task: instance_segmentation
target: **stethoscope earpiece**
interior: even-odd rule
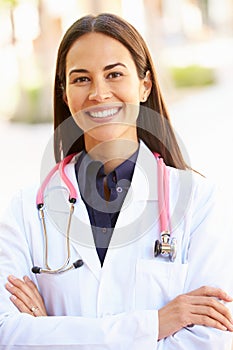
[[[39,274],[43,273],[52,274],[60,274],[70,270],[79,268],[84,265],[84,263],[82,259],[79,259],[69,266],[65,268],[66,267],[59,268],[61,269],[53,270],[47,267],[47,269],[36,266],[33,266],[31,270],[34,274]]]

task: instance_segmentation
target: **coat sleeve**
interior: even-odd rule
[[[98,318],[62,316],[34,317],[24,313],[20,313],[14,306],[9,299],[9,295],[4,286],[7,280],[7,275],[12,274],[19,276],[30,275],[30,267],[32,266],[31,247],[29,240],[25,233],[24,222],[22,212],[22,200],[20,194],[13,199],[9,209],[4,215],[4,219],[0,226],[0,245],[1,249],[0,254],[0,349],[17,349],[21,348],[25,350],[30,349],[54,349],[101,350],[106,349],[110,350],[131,349],[137,350],[146,349],[155,349],[157,341],[157,312],[154,310],[136,311]]]
[[[188,210],[188,214],[186,218],[186,229],[189,235],[189,242],[187,252],[186,261],[188,265],[188,272],[184,288],[184,293],[191,291],[203,286],[210,286],[220,288],[233,297],[233,275],[232,271],[233,263],[233,257],[232,250],[233,244],[232,215],[229,204],[227,204],[218,188],[205,179],[197,177],[195,186],[192,195],[192,204]],[[227,331],[221,331],[213,328],[195,325],[196,326],[184,328],[172,336],[166,338],[158,342],[158,349],[175,350],[195,350],[199,349],[204,350],[232,350],[232,333]],[[232,303],[227,303],[228,308],[233,311]]]

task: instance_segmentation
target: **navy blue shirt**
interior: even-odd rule
[[[113,171],[107,175],[104,173],[104,166],[102,162],[93,160],[91,159],[86,151],[82,152],[75,165],[76,176],[79,186],[81,195],[88,212],[94,239],[98,255],[102,266],[117,219],[124,200],[130,186],[138,153],[138,149],[131,157],[122,163]],[[109,200],[105,200],[104,186],[105,182],[109,191]]]

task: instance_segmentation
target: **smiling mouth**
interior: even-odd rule
[[[104,110],[91,111],[85,112],[92,118],[99,119],[112,117],[116,115],[121,109],[121,107],[113,107],[115,108],[103,109]]]

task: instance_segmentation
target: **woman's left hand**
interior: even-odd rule
[[[35,317],[43,316],[47,316],[47,312],[45,307],[44,302],[35,284],[26,276],[22,280],[15,277],[11,275],[8,278],[8,282],[5,286],[8,291],[12,294],[10,298],[13,304],[17,307],[19,311],[23,313],[27,313]]]

